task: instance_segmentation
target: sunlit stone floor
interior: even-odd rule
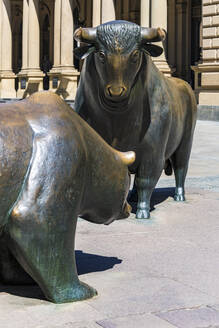
[[[177,203],[172,200],[174,182],[173,177],[162,176],[152,199],[153,209],[151,213],[151,220],[136,220],[133,213],[129,219],[115,222],[109,226],[99,226],[80,220],[78,224],[76,242],[76,254],[79,274],[81,280],[95,287],[98,291],[98,297],[87,301],[69,304],[57,305],[45,301],[39,288],[35,286],[31,287],[0,286],[0,328],[112,328],[169,328],[173,327],[184,328],[190,328],[219,327],[219,122],[199,121],[197,125],[188,175],[186,184],[187,198],[186,203]]]

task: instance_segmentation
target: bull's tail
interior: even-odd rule
[[[166,175],[168,176],[172,175],[173,169],[172,168],[172,164],[170,159],[167,159],[165,163],[165,165],[164,170]]]

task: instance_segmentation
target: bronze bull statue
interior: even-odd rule
[[[158,56],[163,52],[162,48],[150,43],[165,40],[165,31],[159,28],[145,28],[126,21],[113,21],[94,28],[80,28],[76,30],[74,36],[77,41],[81,42],[81,46],[74,51],[78,57],[85,59],[76,96],[75,105],[76,111],[111,145],[122,152],[132,148],[136,153],[136,161],[130,168],[131,172],[136,174],[135,182],[138,194],[138,200],[136,217],[140,219],[150,218],[150,197],[164,168],[169,175],[174,169],[176,184],[174,200],[179,201],[185,201],[184,183],[187,171],[196,119],[197,106],[194,94],[190,86],[185,81],[175,78],[167,78],[159,71],[151,60],[151,56]]]
[[[26,100],[0,106],[0,235],[0,281],[6,283],[20,284],[32,282],[31,277],[41,288],[47,299],[53,302],[58,303],[82,300],[94,296],[96,292],[93,288],[79,281],[75,262],[74,245],[76,224],[78,216],[95,223],[108,224],[115,220],[129,216],[130,208],[126,201],[130,180],[127,166],[134,162],[134,152],[122,153],[113,149],[83,120],[62,100],[55,94],[48,92],[34,94]]]

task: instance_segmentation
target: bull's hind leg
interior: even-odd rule
[[[46,207],[46,205],[39,208],[26,208],[28,204],[20,202],[13,211],[10,221],[10,249],[18,261],[28,273],[39,285],[47,299],[55,303],[60,303],[77,301],[89,298],[96,295],[96,291],[91,287],[79,281],[77,273],[75,261],[74,246],[76,223],[77,219],[72,217],[72,213],[67,207],[60,204],[51,208]]]
[[[175,191],[174,200],[177,201],[185,201],[185,187],[184,189],[185,180],[188,168],[189,159],[191,151],[191,148],[192,142],[190,142],[186,144],[186,142],[183,142],[173,155],[171,158],[174,171],[176,184]]]

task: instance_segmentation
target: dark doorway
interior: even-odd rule
[[[74,28],[74,32],[77,28],[82,27],[91,27],[92,25],[92,0],[76,0],[75,2],[75,6],[73,10]],[[78,58],[74,57],[74,66],[77,70],[81,71],[83,63],[83,61],[80,61]],[[77,42],[74,40],[73,39],[74,44],[74,48],[78,47],[77,46]]]
[[[192,3],[192,15],[191,20],[192,18],[191,38],[191,65],[196,65],[200,62],[201,58],[201,51],[200,30],[202,18],[201,5],[201,0],[193,0]],[[191,79],[191,84],[194,89],[194,73],[192,70]]]
[[[54,1],[45,0],[41,0],[40,3],[39,9],[40,37],[40,67],[41,69],[45,74],[43,81],[43,86],[44,90],[48,90],[49,88],[49,78],[48,73],[52,67],[53,59],[53,50],[54,52],[53,46],[54,36],[53,32],[54,18]]]
[[[22,65],[22,8],[18,5],[12,5],[12,69],[15,74],[18,74],[21,69]],[[16,76],[15,81],[15,89],[17,92],[18,88],[18,79]]]
[[[116,0],[114,1],[115,5],[116,19],[119,20],[126,20],[140,25],[140,0]]]
[[[40,66],[42,71],[46,74],[45,75],[43,79],[43,88],[44,90],[48,90],[49,88],[49,77],[47,73],[49,72],[52,66],[50,59],[50,26],[49,15],[47,14],[44,18],[42,26],[41,35],[42,36],[41,41],[41,46],[42,46]]]
[[[202,8],[201,0],[168,0],[168,55],[168,62],[173,71],[173,75],[177,77],[181,78],[187,81],[192,87],[194,84],[194,78],[191,66],[196,64],[200,59],[200,35],[201,13],[201,6]]]

